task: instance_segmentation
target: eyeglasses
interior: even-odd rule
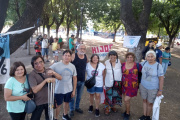
[[[40,61],[33,64],[36,65],[36,66],[43,63],[43,61]]]
[[[22,82],[21,86],[23,89],[24,90],[20,92],[26,93],[24,92],[28,92],[27,88],[25,88],[25,84],[23,83]]]

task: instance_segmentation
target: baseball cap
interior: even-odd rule
[[[157,47],[159,47],[163,45],[161,43],[157,43],[156,46]]]

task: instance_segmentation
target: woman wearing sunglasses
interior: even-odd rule
[[[24,120],[25,118],[26,113],[24,112],[25,106],[25,102],[23,101],[27,101],[31,99],[27,96],[27,92],[29,88],[28,82],[26,76],[26,70],[24,64],[20,62],[14,62],[10,70],[10,76],[11,76],[6,83],[4,89],[4,97],[6,102],[7,100],[7,110],[9,113],[11,117],[11,120]]]

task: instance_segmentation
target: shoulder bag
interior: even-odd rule
[[[113,79],[114,80],[112,88],[113,90],[117,89],[115,86],[115,80],[113,67],[111,62],[110,61],[112,69]]]
[[[28,75],[26,75],[29,87],[29,89],[30,89],[32,93],[28,94],[27,96],[32,99],[28,100],[30,101],[26,101],[25,106],[25,110],[24,110],[27,114],[31,113],[35,110],[36,106],[36,104],[35,104],[33,95],[34,95],[33,91],[29,84]]]
[[[97,71],[98,65],[99,64],[97,64],[95,72],[93,76],[89,79],[85,81],[85,86],[89,89],[93,87],[96,83],[96,81],[95,76]]]

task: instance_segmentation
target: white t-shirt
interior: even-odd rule
[[[115,67],[113,67],[114,74],[114,78],[113,80],[113,74],[111,65],[109,60],[107,60],[105,61],[106,69],[105,84],[106,87],[112,87],[114,82],[114,81],[115,78],[115,81],[121,81],[122,75],[121,67],[121,63],[119,59],[118,58],[118,62],[116,62]]]
[[[48,48],[48,39],[43,39],[42,42],[42,48]]]
[[[72,80],[73,76],[77,76],[77,74],[75,66],[71,63],[70,63],[67,65],[66,65],[62,62],[58,62],[49,67],[57,73],[62,76],[62,80],[57,80],[56,78],[55,93],[58,94],[65,94],[73,91],[73,85]]]
[[[103,71],[105,68],[105,66],[101,63],[99,63],[98,66],[96,74],[96,84],[93,86],[98,87],[103,87]],[[86,67],[87,75],[87,80],[91,78],[94,74],[95,70],[91,65],[90,63],[91,62],[87,63]]]

